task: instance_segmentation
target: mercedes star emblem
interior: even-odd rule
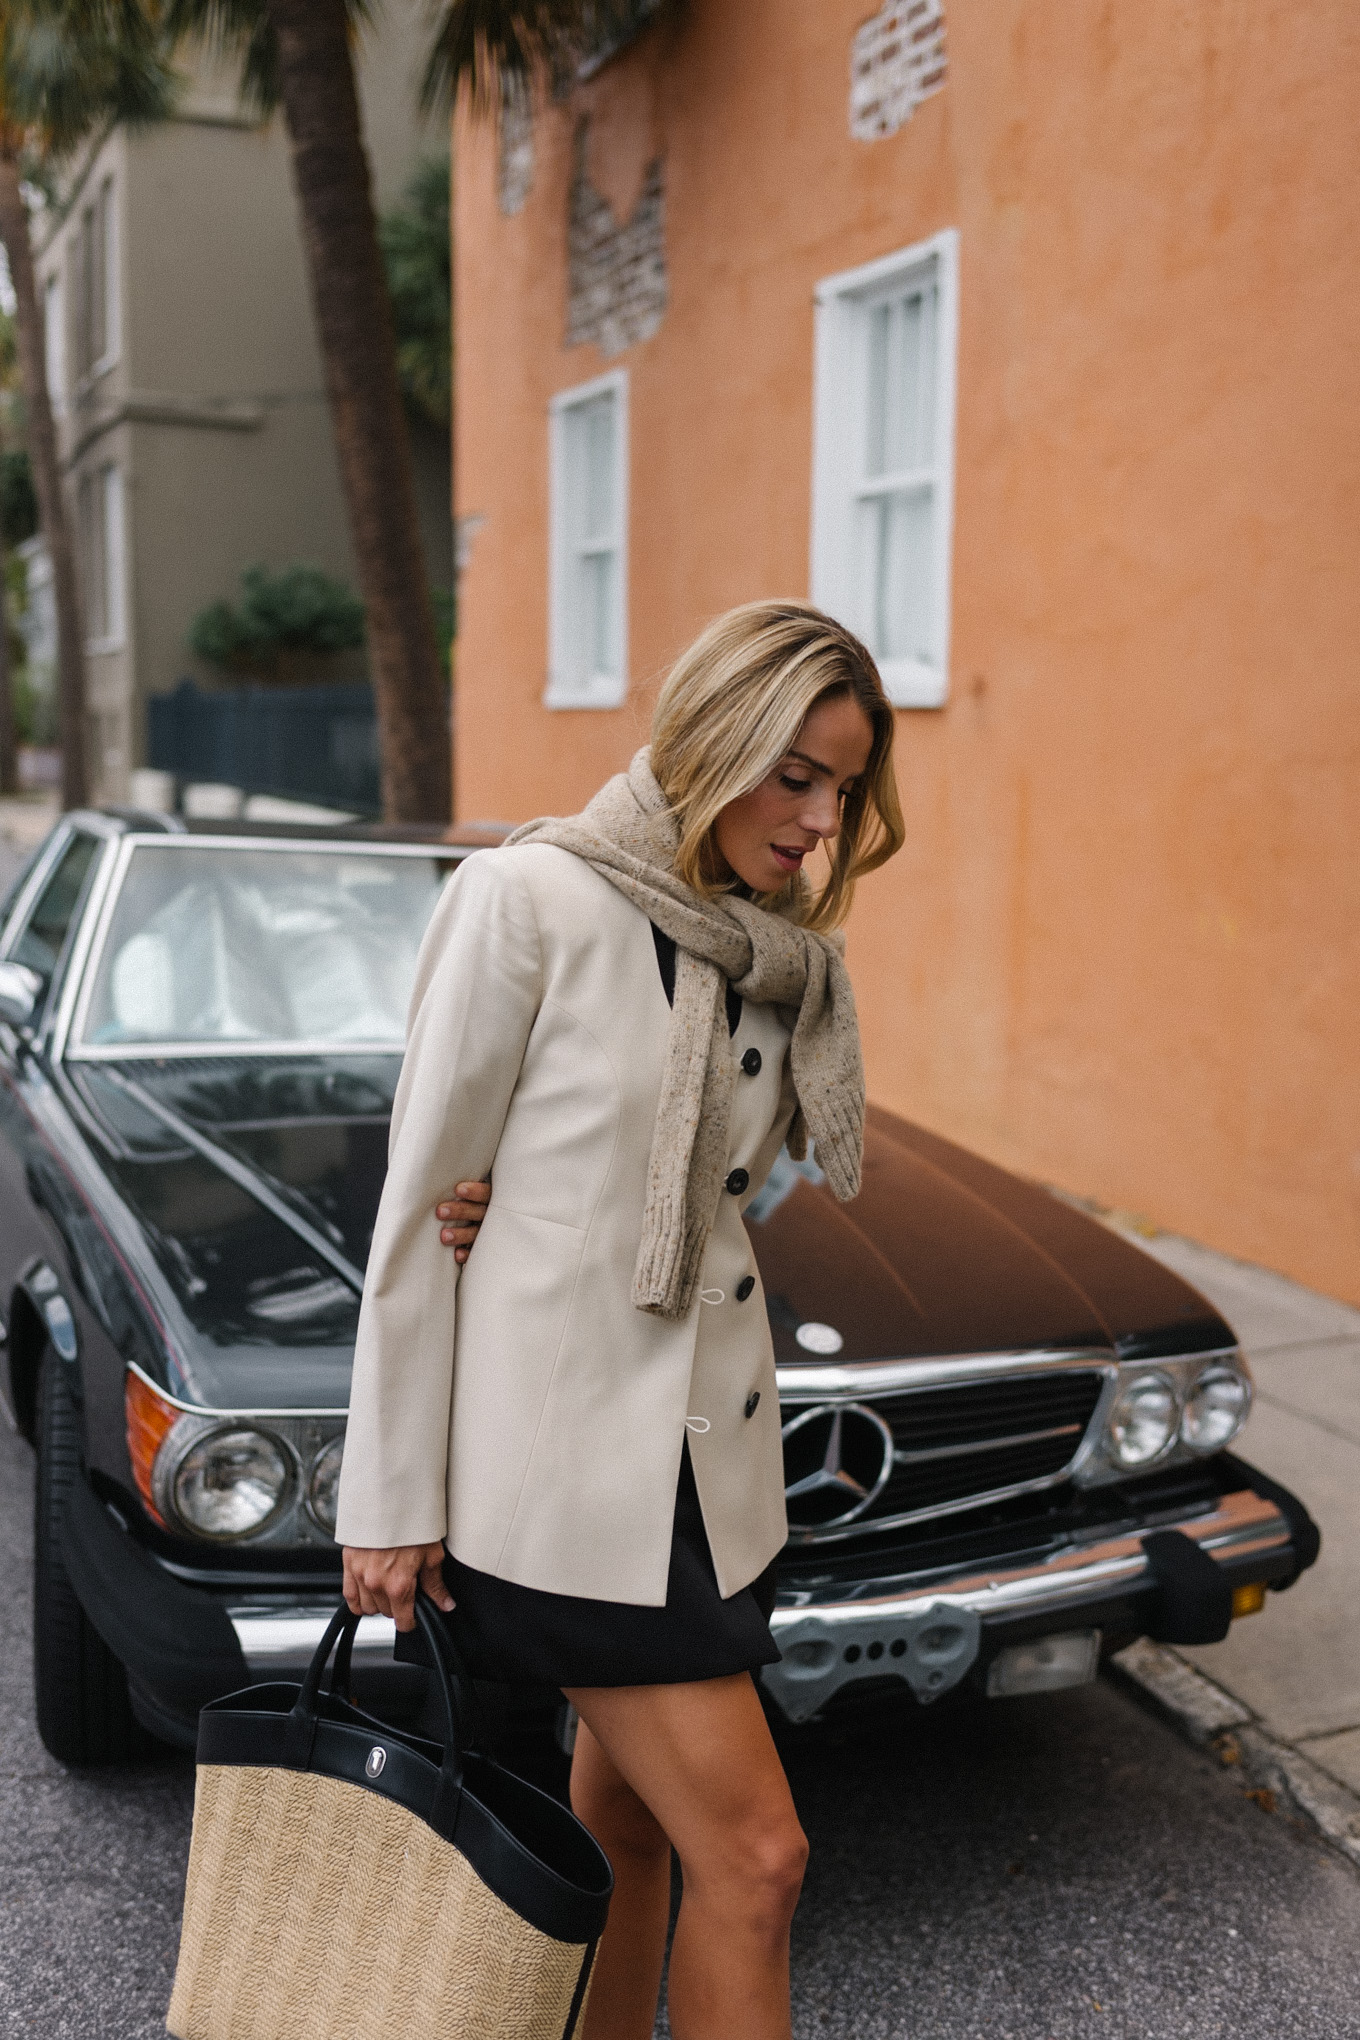
[[[801,1411],[783,1425],[787,1512],[791,1531],[808,1533],[846,1525],[865,1515],[885,1488],[894,1466],[894,1441],[888,1425],[869,1407],[853,1404],[820,1404]]]

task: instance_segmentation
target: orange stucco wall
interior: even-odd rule
[[[898,717],[908,848],[860,891],[849,942],[876,1098],[1009,1164],[1360,1301],[1360,516],[1360,409],[1357,404],[1360,28],[1349,0],[1126,6],[1115,0],[950,0],[948,83],[890,140],[853,143],[846,117],[848,43],[870,0],[691,0],[678,28],[656,32],[537,124],[535,184],[516,218],[497,210],[493,135],[461,124],[457,153],[458,512],[482,517],[463,584],[457,722],[459,815],[514,818],[574,809],[644,736],[657,675],[696,627],[728,603],[807,588],[813,289],[818,279],[955,225],[960,232],[960,337],[950,703]],[[590,346],[565,349],[567,196],[574,121],[589,114],[591,179],[626,214],[650,154],[664,151],[670,308],[657,337],[631,351],[630,700],[617,713],[545,711],[548,396],[611,366]]]

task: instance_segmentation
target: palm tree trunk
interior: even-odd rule
[[[392,318],[378,240],[343,0],[265,0],[277,38],[281,96],[289,137],[337,447],[364,600],[381,744],[384,810],[391,820],[445,821],[450,815],[451,741],[425,572],[408,435],[400,399]]]
[[[0,796],[14,794],[18,791],[16,726],[9,649],[8,608],[5,572],[6,560],[3,531],[0,531]]]
[[[28,447],[41,528],[52,567],[56,613],[63,808],[82,807],[89,798],[86,749],[86,697],[83,623],[70,530],[62,487],[46,369],[44,318],[38,298],[29,232],[28,212],[22,197],[16,162],[8,152],[0,149],[0,238],[6,251],[16,302],[17,347],[26,412]]]

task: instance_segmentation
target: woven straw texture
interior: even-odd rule
[[[179,1963],[166,2026],[176,2040],[562,2040],[586,1949],[552,1939],[525,1922],[488,1890],[462,1855],[406,1809],[344,1781],[270,1768],[199,1766]]]

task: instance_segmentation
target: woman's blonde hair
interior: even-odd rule
[[[765,898],[768,905],[794,897],[796,919],[823,932],[839,925],[849,912],[856,880],[897,853],[905,834],[892,763],[895,718],[871,654],[852,633],[810,604],[791,600],[749,603],[715,618],[678,660],[661,689],[652,724],[651,767],[679,822],[678,874],[709,898],[736,883],[719,879],[712,829],[721,810],[759,785],[790,750],[810,709],[828,698],[851,696],[873,725],[873,740],[867,767],[844,798],[839,832],[829,847],[830,876],[819,894],[789,886]]]

